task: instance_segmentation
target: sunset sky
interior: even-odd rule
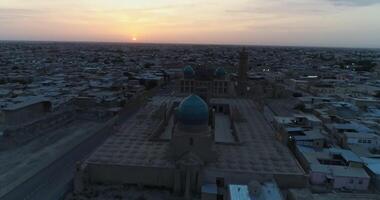
[[[0,40],[90,41],[139,42],[175,43],[208,43],[231,44],[286,45],[321,46],[362,47],[380,47],[380,0],[0,0]]]

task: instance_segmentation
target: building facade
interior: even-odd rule
[[[221,67],[217,68],[212,73],[212,70],[203,69],[199,67],[195,70],[190,66],[186,66],[183,70],[183,76],[178,80],[177,87],[177,93],[184,95],[188,95],[194,93],[198,94],[203,97],[227,97],[232,94],[231,87],[229,79],[226,74],[225,69]]]

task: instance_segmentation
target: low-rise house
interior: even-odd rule
[[[373,133],[368,133],[348,132],[343,132],[342,135],[343,135],[342,146],[347,147],[350,145],[354,144],[355,145],[360,145],[367,148],[379,148],[380,146],[380,136]]]
[[[301,136],[305,136],[309,135],[309,138],[305,137],[301,140],[310,140],[314,140],[316,135],[315,130],[321,132],[322,128],[322,123],[318,118],[311,114],[302,113],[300,114],[294,114],[293,117],[274,117],[273,125],[277,130],[277,136],[280,141],[286,143],[294,139],[295,136]],[[323,135],[318,135],[318,139],[323,139]],[[323,144],[318,142],[318,146]],[[315,131],[310,131],[314,129]],[[301,138],[299,137],[300,141]]]
[[[338,141],[339,145],[346,147],[351,144],[361,144],[370,147],[375,147],[379,145],[380,143],[380,138],[373,129],[371,129],[364,125],[359,123],[353,122],[349,122],[351,123],[337,123],[329,124],[325,125],[325,126],[329,133],[333,135]]]
[[[37,96],[28,96],[26,97],[14,98],[13,101],[8,101],[1,105],[0,110],[0,125],[7,127],[14,127],[21,126],[25,124],[30,123],[45,116],[45,115],[51,111],[51,101],[50,101],[43,97]]]
[[[380,189],[380,158],[373,158],[361,157],[362,161],[363,160],[366,170],[371,177],[371,183],[378,189]]]
[[[298,100],[304,105],[306,110],[310,110],[314,108],[319,106],[319,105],[335,101],[335,98],[331,97],[325,97],[311,96],[308,96],[304,97],[299,97]]]
[[[275,128],[279,130],[284,128],[287,127],[299,127],[308,128],[321,127],[322,125],[322,121],[318,119],[315,115],[311,114],[302,113],[300,114],[295,114],[291,117],[274,117],[274,124]]]
[[[372,97],[357,97],[353,98],[350,98],[350,101],[355,105],[358,107],[363,108],[367,108],[372,106],[376,106],[380,105],[380,100],[378,99],[376,99]]]
[[[334,85],[329,83],[319,83],[317,84],[316,84],[309,86],[309,91],[311,94],[318,95],[327,95],[336,94],[336,89]]]
[[[312,185],[323,185],[329,188],[338,189],[367,190],[370,182],[370,177],[364,169],[363,166],[362,160],[352,152],[348,150],[334,148],[324,149],[317,149],[305,146],[297,145],[296,148],[296,154],[301,164],[309,174],[309,180]]]
[[[317,129],[312,129],[314,130],[306,131],[302,131],[303,135],[301,135],[293,136],[292,138],[296,145],[310,146],[311,147],[318,148],[322,148],[325,146],[326,142],[326,138],[323,134],[322,136],[321,130]]]
[[[359,113],[360,109],[356,106],[355,105],[348,102],[342,101],[338,101],[340,102],[335,102],[327,104],[326,106],[329,110],[328,111],[329,115],[333,116],[337,116],[344,119],[355,119],[359,116],[360,112]]]

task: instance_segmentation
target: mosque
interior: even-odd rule
[[[184,67],[184,78],[177,83],[181,94],[188,93],[187,97],[179,96],[157,96],[134,116],[123,124],[120,130],[113,134],[83,163],[79,165],[74,183],[76,191],[81,191],[86,184],[100,183],[125,184],[133,184],[166,188],[172,190],[175,195],[187,199],[201,195],[203,200],[210,192],[213,199],[224,199],[225,189],[228,184],[248,184],[251,180],[263,181],[275,179],[280,187],[303,187],[306,183],[305,173],[287,148],[275,139],[274,132],[252,100],[245,98],[226,98],[230,84],[223,69],[218,67],[215,71],[214,79],[206,80],[200,78],[191,67]]]
[[[214,69],[207,66],[198,66],[194,68],[190,66],[186,66],[183,70],[183,77],[177,81],[177,86],[176,90],[178,95],[185,95],[191,93],[195,93],[199,95],[206,100],[211,97],[227,97],[236,96],[235,92],[240,96],[245,96],[247,84],[248,58],[247,52],[243,49],[240,54],[238,73],[239,78],[237,82],[233,83],[223,67],[218,67]]]
[[[232,95],[232,86],[229,81],[225,70],[222,66],[215,69],[214,74],[211,70],[203,69],[203,67],[198,66],[195,70],[190,66],[186,66],[183,71],[184,73],[183,78],[178,80],[177,84],[177,93],[180,95],[185,95],[191,93],[196,93],[200,95],[205,98],[211,97],[227,97]]]

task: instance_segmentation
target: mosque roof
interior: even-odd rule
[[[222,67],[218,67],[215,71],[215,76],[220,77],[224,77],[226,74],[226,72],[224,68]]]
[[[185,66],[187,67],[184,67],[183,71],[185,79],[186,78],[193,78],[195,74],[195,73],[194,69],[190,66]]]
[[[203,99],[196,95],[191,95],[183,99],[183,100],[180,104],[177,112],[177,116],[180,122],[181,122],[186,125],[197,125],[204,124],[208,122],[209,113],[208,110],[208,106],[206,102]]]

